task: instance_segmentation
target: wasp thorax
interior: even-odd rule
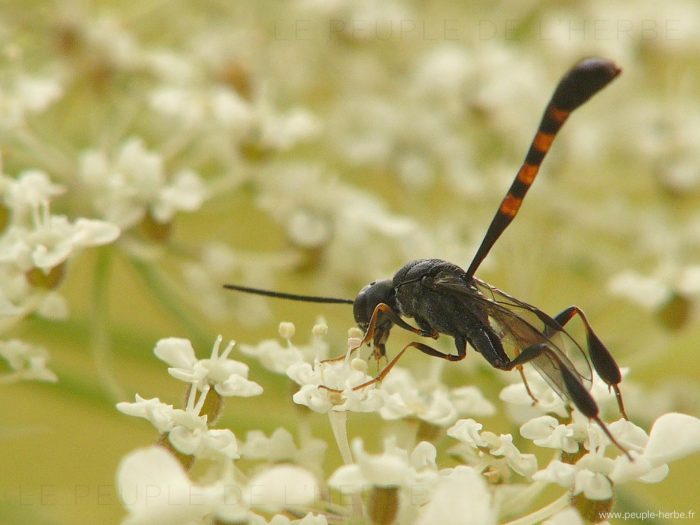
[[[394,302],[394,290],[392,280],[386,278],[385,280],[373,281],[362,289],[358,294],[353,304],[353,311],[355,320],[358,326],[363,330],[367,329],[376,306],[382,303],[392,306]]]

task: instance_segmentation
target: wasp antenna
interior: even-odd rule
[[[589,58],[579,62],[564,75],[557,86],[545,110],[537,131],[522,165],[496,213],[478,250],[467,271],[467,277],[473,277],[477,269],[494,244],[516,215],[527,192],[537,176],[540,167],[555,137],[571,113],[617,77],[622,70],[611,61],[603,58]]]
[[[223,284],[224,288],[241,292],[275,298],[305,302],[323,303],[332,304],[354,304],[354,300],[343,298],[327,297],[295,294],[255,288],[231,284]]]

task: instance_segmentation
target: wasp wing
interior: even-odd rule
[[[570,398],[560,369],[563,365],[589,388],[592,382],[592,374],[590,364],[581,346],[550,316],[533,306],[518,300],[506,293],[476,278],[472,278],[469,285],[459,278],[444,275],[437,278],[433,283],[434,288],[464,299],[462,302],[472,314],[491,327],[503,343],[504,349],[512,359],[524,349],[532,345],[545,344],[559,359],[554,359],[545,352],[530,362],[555,392],[566,401]]]

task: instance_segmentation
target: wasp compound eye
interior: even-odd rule
[[[362,289],[358,294],[354,301],[353,310],[355,320],[359,328],[363,330],[367,329],[376,306],[382,303],[387,304],[391,306],[393,302],[394,292],[392,280],[386,278],[385,280],[373,281]]]

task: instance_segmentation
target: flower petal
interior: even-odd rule
[[[190,341],[186,339],[170,337],[162,339],[157,342],[154,351],[155,355],[160,359],[175,368],[189,368],[193,367],[196,360],[195,352]]]
[[[249,485],[250,495],[250,505],[260,506],[269,511],[273,511],[292,506],[306,506],[317,500],[319,488],[315,477],[308,471],[300,467],[289,465],[278,465],[261,472],[252,478]]]
[[[331,476],[328,481],[329,486],[345,494],[349,494],[359,492],[365,487],[367,483],[358,465],[345,465],[338,468]]]
[[[118,494],[130,514],[123,523],[130,525],[185,525],[202,518],[212,510],[213,506],[205,495],[205,490],[192,484],[178,461],[162,447],[153,446],[149,448],[134,451],[123,458],[117,472]]]
[[[247,397],[256,396],[262,394],[263,390],[261,386],[255,382],[247,379],[239,375],[232,375],[225,381],[216,385],[215,384],[215,389],[220,395],[225,397],[232,396]]]
[[[484,426],[472,419],[463,419],[456,422],[452,427],[447,430],[447,435],[475,448],[487,446],[487,442],[478,434]]]
[[[448,525],[491,525],[497,522],[497,514],[491,504],[491,495],[483,478],[478,472],[470,467],[458,466],[446,476],[438,481],[432,499],[423,508],[416,522],[417,525],[431,525],[435,524]]]
[[[647,445],[643,455],[652,465],[657,466],[694,453],[700,450],[700,419],[688,415],[677,413],[667,413],[658,418],[652,427]]]

